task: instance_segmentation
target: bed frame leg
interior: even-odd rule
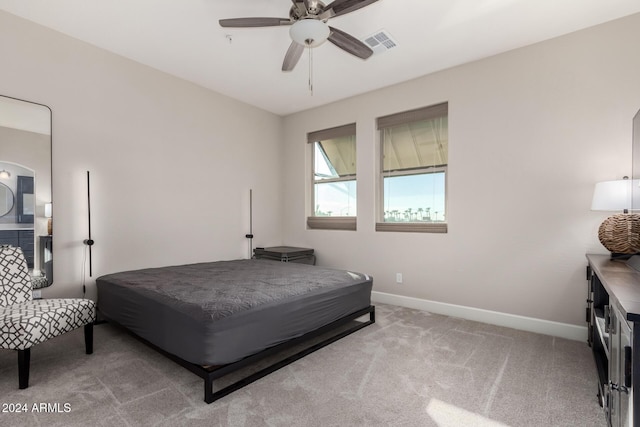
[[[210,375],[207,375],[204,379],[204,401],[208,404],[212,403],[214,401],[213,392],[213,380]]]

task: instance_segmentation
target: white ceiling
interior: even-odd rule
[[[282,61],[290,42],[288,26],[261,28],[220,28],[218,19],[253,16],[288,17],[291,0],[0,0],[0,9],[38,23],[123,56],[280,115],[284,115],[318,106],[571,32],[621,17],[640,12],[640,0],[381,0],[357,11],[330,20],[329,24],[362,40],[382,28],[390,34],[399,46],[363,61],[346,53],[328,42],[313,50],[314,94],[308,91],[309,62],[306,52],[293,72],[281,72]]]

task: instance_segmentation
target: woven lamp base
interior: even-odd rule
[[[604,247],[614,254],[635,254],[640,252],[640,214],[621,213],[609,217],[599,226],[598,237]]]

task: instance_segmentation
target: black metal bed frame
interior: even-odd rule
[[[200,377],[204,380],[204,401],[209,404],[262,378],[267,375],[280,369],[308,355],[375,322],[375,306],[371,305],[366,308],[343,317],[331,323],[293,339],[269,348],[235,362],[229,364],[211,367],[206,367],[189,362],[164,350],[142,338],[132,333],[137,338],[167,357]],[[306,348],[292,355],[280,360],[213,393],[213,381],[283,350],[290,348],[310,339],[318,337],[369,313],[369,320],[360,322],[355,325]]]

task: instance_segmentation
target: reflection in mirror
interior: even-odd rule
[[[4,216],[12,210],[14,202],[14,197],[13,193],[9,187],[4,184],[0,182],[0,217]]]
[[[52,203],[51,176],[51,110],[46,106],[0,95],[0,245],[8,244],[14,246],[21,247],[33,278],[34,289],[52,285],[53,279],[52,236],[47,226],[49,218],[45,216],[45,206]]]
[[[35,206],[34,201],[35,203],[34,195],[32,194],[25,193],[24,195],[23,193],[22,204],[23,208],[22,209],[22,213],[26,216],[33,216],[35,212]]]

